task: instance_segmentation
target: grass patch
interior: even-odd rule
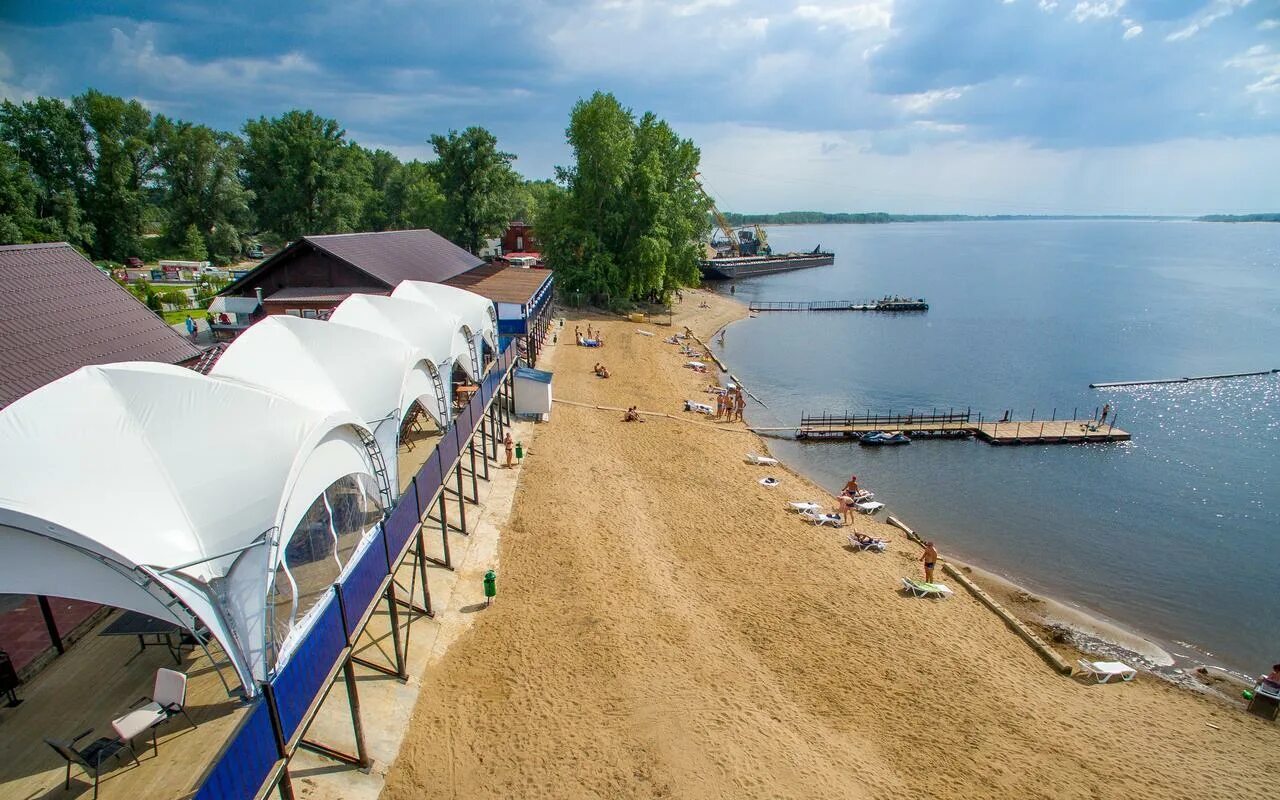
[[[205,319],[207,314],[206,309],[200,308],[187,309],[161,312],[162,317],[166,323],[171,325],[184,323],[187,316],[191,316],[193,320],[199,321]]]

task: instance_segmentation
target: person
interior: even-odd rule
[[[716,401],[714,419],[719,420],[724,416],[726,400],[725,394],[716,394]]]
[[[1101,417],[1099,423],[1101,425],[1105,424],[1108,416],[1111,410],[1109,402],[1106,402],[1102,408]]]
[[[596,338],[594,335],[592,327],[589,322],[587,326],[586,337],[588,339],[592,339]]]
[[[1276,689],[1280,689],[1280,663],[1273,665],[1271,673],[1260,678],[1260,682],[1269,684]]]
[[[926,541],[924,551],[920,558],[924,565],[925,583],[932,583],[934,570],[938,557],[938,553],[932,541]]]
[[[197,327],[196,323],[190,315],[185,316],[185,326],[188,336],[195,338]]]
[[[608,369],[602,364],[598,365],[597,375],[602,378],[606,379],[610,377],[610,373]]]
[[[745,394],[739,386],[735,391],[735,397],[734,420],[742,423],[746,404]]]
[[[506,458],[505,468],[513,468],[514,464],[514,442],[509,432],[508,432],[504,439],[504,443]]]
[[[843,488],[842,493],[855,497],[860,490],[857,480],[856,474],[851,476],[849,480]]]
[[[644,422],[639,413],[637,406],[630,406],[627,410],[623,421],[630,422]]]

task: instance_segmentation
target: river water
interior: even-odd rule
[[[1173,651],[1254,674],[1280,659],[1280,375],[1106,390],[1089,389],[1091,382],[1204,375],[1280,368],[1280,224],[1113,221],[1012,221],[881,225],[780,226],[768,230],[775,251],[823,248],[836,252],[835,266],[737,281],[738,300],[868,299],[890,294],[927,298],[932,308],[924,314],[769,313],[732,325],[719,352],[768,408],[752,404],[747,417],[755,426],[795,425],[802,412],[881,412],[954,407],[997,416],[1010,408],[1014,419],[1089,416],[1109,401],[1132,443],[994,447],[979,441],[919,440],[905,447],[873,449],[847,443],[771,442],[775,453],[834,491],[852,472],[899,516],[953,554],[1162,641]]]

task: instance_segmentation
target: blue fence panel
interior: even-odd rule
[[[399,503],[393,513],[386,521],[387,543],[388,550],[393,560],[401,552],[405,544],[413,534],[419,522],[416,499],[413,495],[402,495]],[[384,560],[384,571],[387,566]]]
[[[440,471],[440,463],[438,451],[433,451],[431,455],[418,474],[416,483],[418,506],[424,514],[428,512],[435,496],[441,485],[443,477]]]
[[[453,430],[453,426],[445,432],[442,438],[438,440],[436,450],[442,470],[447,470],[451,469],[458,455],[457,441]]]
[[[343,623],[336,598],[331,594],[311,629],[293,652],[284,668],[272,681],[282,727],[286,741],[292,740],[312,702],[326,689],[326,682],[346,644]],[[384,573],[386,569],[384,557],[382,562]]]
[[[358,625],[368,610],[378,599],[378,590],[387,572],[386,560],[384,547],[385,528],[380,525],[363,551],[359,560],[346,575],[341,584],[343,594],[346,629],[354,633]],[[402,499],[401,506],[405,505]]]
[[[454,426],[458,434],[463,438],[459,441],[465,441],[465,437],[469,435],[474,425],[474,399],[470,402],[457,413]]]
[[[492,379],[498,368],[496,363],[494,367],[495,372],[492,372],[483,379],[481,386],[480,397],[483,405],[486,407],[493,396],[496,384]]]
[[[269,711],[264,700],[260,698],[248,711],[244,720],[195,795],[195,800],[238,800],[255,797],[279,758]]]

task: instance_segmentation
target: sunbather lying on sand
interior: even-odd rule
[[[610,371],[602,363],[597,363],[594,368],[594,371],[597,376],[601,378],[610,378]]]

